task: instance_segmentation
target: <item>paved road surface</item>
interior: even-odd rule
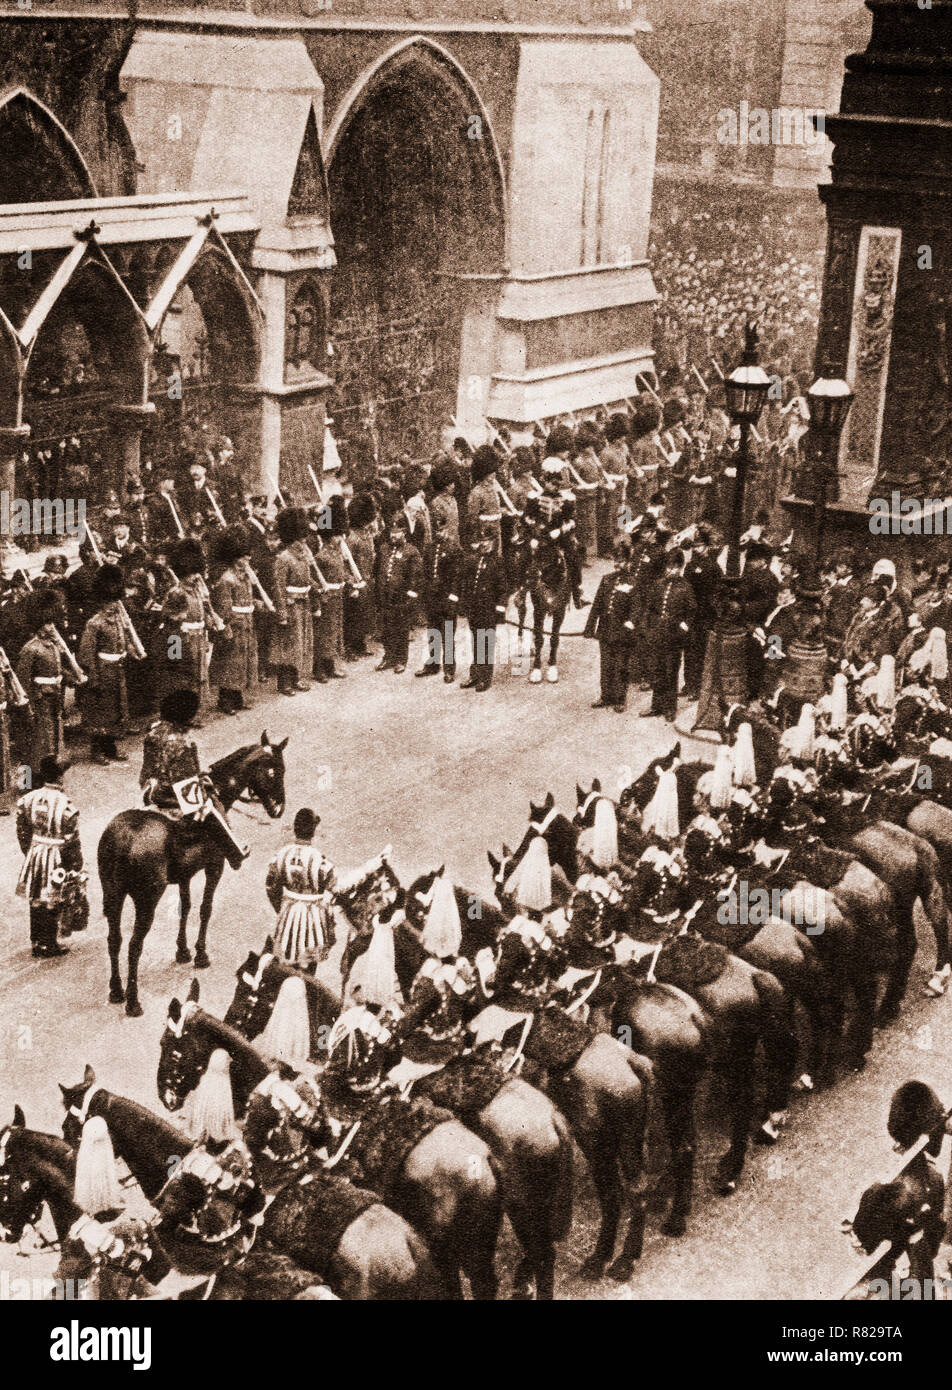
[[[210,723],[199,737],[208,762],[268,731],[274,740],[288,735],[287,812],[281,824],[234,817],[253,850],[241,872],[225,871],[209,935],[212,968],[201,973],[202,1003],[220,1014],[231,997],[235,970],[249,948],[259,949],[273,919],[262,888],[267,860],[291,832],[292,813],[303,803],[319,808],[323,849],[342,871],[362,863],[390,842],[401,878],[445,862],[455,881],[491,896],[486,849],[519,842],[527,822],[529,796],[552,789],[560,808],[573,810],[576,784],[598,775],[609,792],[673,742],[673,731],[660,720],[638,717],[649,697],[637,695],[627,715],[589,709],[598,692],[594,644],[570,638],[563,643],[559,684],[536,686],[505,669],[485,696],[411,675],[376,674],[369,660],[348,667],[349,678],[285,700],[270,695],[256,710]],[[913,1074],[932,1081],[947,1104],[952,1098],[952,1030],[948,1003],[919,997],[932,959],[924,942],[903,1020],[878,1039],[866,1073],[842,1079],[833,1091],[794,1101],[791,1126],[776,1149],[754,1151],[739,1192],[726,1201],[712,1195],[709,1178],[723,1139],[708,1125],[698,1172],[696,1211],[688,1235],[678,1242],[661,1238],[653,1215],[644,1260],[629,1286],[584,1284],[575,1275],[593,1240],[593,1206],[588,1178],[580,1168],[581,1199],[572,1234],[559,1261],[560,1298],[833,1297],[857,1265],[836,1227],[864,1183],[891,1162],[883,1117],[892,1087]],[[144,1017],[133,1021],[107,1002],[107,954],[94,867],[97,838],[113,813],[137,802],[138,749],[127,768],[96,769],[81,764],[67,774],[67,787],[82,809],[82,837],[92,872],[92,919],[89,931],[62,962],[34,961],[29,954],[26,906],[12,894],[19,863],[12,820],[0,821],[0,977],[0,1120],[7,1121],[17,1100],[34,1128],[58,1129],[62,1119],[57,1082],[76,1083],[88,1060],[104,1085],[158,1108],[154,1084],[158,1042],[171,996],[183,997],[193,973],[173,963],[177,899],[169,892],[142,955],[140,978]],[[49,1271],[49,1256],[18,1259],[9,1247],[0,1247],[0,1266],[19,1275]]]

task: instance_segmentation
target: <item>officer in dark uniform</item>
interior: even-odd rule
[[[468,621],[473,649],[469,678],[460,687],[481,692],[489,689],[494,672],[496,625],[504,620],[507,589],[505,568],[496,548],[496,529],[492,522],[484,522],[481,532],[471,545],[471,553],[463,558],[460,575],[460,607]]]
[[[676,547],[665,558],[663,575],[654,593],[650,610],[650,629],[655,649],[655,659],[650,712],[673,722],[677,714],[678,680],[682,657],[695,619],[695,603],[691,587],[683,575],[684,553]]]
[[[415,674],[422,677],[438,674],[442,662],[445,683],[452,683],[455,678],[455,652],[456,626],[460,601],[460,575],[463,553],[451,529],[451,516],[447,511],[433,509],[434,536],[424,560],[424,578],[427,621],[427,654],[424,664]]]
[[[601,578],[584,630],[584,636],[599,640],[601,695],[592,708],[611,708],[624,713],[628,692],[630,659],[634,641],[635,624],[634,587],[631,570],[632,548],[627,539],[621,538],[614,545],[615,569]]]
[[[387,539],[381,546],[377,556],[377,592],[384,656],[375,669],[379,671],[392,670],[398,675],[405,670],[409,652],[409,641],[415,608],[420,596],[423,576],[421,556],[409,542],[409,523],[404,513],[396,512],[389,520]]]

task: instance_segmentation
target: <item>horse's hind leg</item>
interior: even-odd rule
[[[224,865],[220,863],[206,868],[204,889],[199,914],[199,930],[196,944],[195,963],[196,968],[206,969],[210,964],[206,948],[206,938],[216,890],[222,876]]]
[[[728,1087],[731,1133],[730,1147],[718,1164],[719,1190],[722,1196],[734,1193],[745,1162],[754,1113],[754,1085],[755,1065],[758,1037],[756,1026],[744,1023],[733,1032],[722,1064]]]
[[[187,938],[187,924],[191,906],[190,881],[186,879],[179,884],[179,924],[175,959],[177,964],[188,964],[191,960],[191,953],[188,947]]]
[[[125,895],[119,893],[119,889],[103,887],[103,910],[107,921],[108,931],[107,940],[110,962],[109,1003],[123,1003],[126,997],[121,978],[119,963],[121,947],[121,914]]]
[[[903,893],[901,900],[897,893],[896,939],[894,959],[887,986],[876,1017],[876,1026],[886,1026],[898,1017],[917,949],[917,943],[914,919],[914,897]]]

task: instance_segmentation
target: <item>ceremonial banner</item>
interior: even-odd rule
[[[884,416],[902,232],[897,228],[864,226],[860,237],[851,320],[851,330],[846,376],[855,393],[855,399],[843,438],[839,464],[840,482],[839,501],[863,509],[878,472],[880,443]]]

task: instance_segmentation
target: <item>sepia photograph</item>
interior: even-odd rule
[[[638,1339],[679,1327],[677,1304],[708,1305],[731,1340],[759,1320],[746,1363],[906,1364],[935,1337],[903,1330],[901,1303],[952,1300],[952,1207],[946,1193],[952,1123],[952,679],[952,0],[0,0],[0,933],[0,1304],[41,1307],[40,1360],[154,1370],[212,1316],[164,1305],[214,1303],[270,1302],[622,1302]],[[327,1328],[291,1306],[268,1313],[289,1339]]]

